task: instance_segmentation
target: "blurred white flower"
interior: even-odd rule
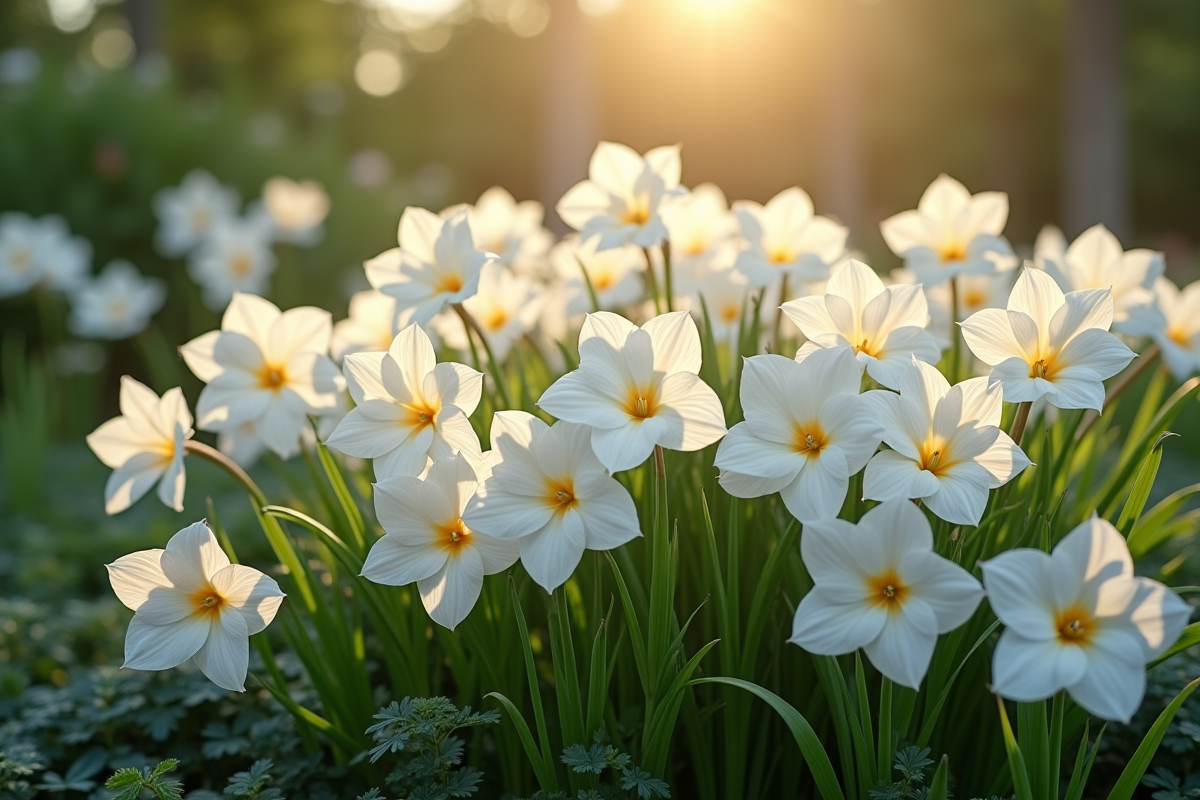
[[[608,474],[592,450],[590,428],[559,420],[552,426],[523,411],[503,411],[495,413],[491,429],[492,454],[496,454],[491,473],[468,503],[462,517],[472,530],[518,543],[522,562],[534,581],[551,593],[570,577],[587,549],[609,551],[641,535],[635,505],[627,490]]]
[[[41,278],[39,261],[37,257],[38,241],[38,229],[35,221],[27,215],[19,213],[0,213],[0,297],[16,295],[33,288]]]
[[[903,212],[881,222],[881,232],[890,249],[905,260],[906,266],[914,272],[919,283],[933,285],[961,274],[987,274],[1014,268],[1017,262],[1010,245],[1001,235],[1007,221],[1009,200],[1003,192],[987,192],[971,195],[961,183],[943,174],[926,189],[915,209]]]
[[[714,342],[738,347],[738,338],[747,318],[753,315],[756,295],[744,274],[737,270],[728,267],[709,272],[699,283],[697,294],[704,304],[696,303],[694,308],[698,313],[702,308],[707,310],[708,322]],[[767,295],[777,293],[777,288],[768,287]]]
[[[719,484],[734,497],[751,498],[779,492],[790,513],[803,523],[838,516],[849,486],[849,477],[863,469],[878,447],[885,431],[872,406],[859,393],[861,374],[852,351],[848,347],[817,350],[800,362],[777,355],[753,356],[745,360],[739,389],[745,420],[733,426],[718,448],[714,464],[720,471]]]
[[[155,235],[155,243],[158,250],[166,256],[181,256],[201,244],[218,224],[235,219],[240,201],[236,190],[222,185],[207,171],[195,170],[186,175],[179,186],[161,190],[154,196],[153,205],[159,225]]]
[[[662,242],[668,236],[659,211],[665,197],[685,192],[680,186],[681,166],[679,145],[653,148],[643,156],[623,144],[601,142],[592,155],[589,166],[589,179],[576,184],[559,201],[556,207],[559,216],[585,240],[597,238],[596,249],[603,250],[627,244],[648,247]]]
[[[263,202],[271,220],[274,235],[277,240],[304,246],[311,246],[319,242],[323,235],[322,224],[329,212],[330,203],[328,195],[320,183],[310,180],[297,182],[285,177],[273,177],[267,181],[263,188]]]
[[[601,310],[613,310],[625,308],[642,298],[645,290],[641,274],[646,270],[646,259],[643,250],[633,245],[628,245],[597,251],[598,240],[581,241],[578,235],[571,234],[555,245],[551,252],[551,261],[558,276],[563,283],[567,296],[567,310],[570,315],[582,314],[594,309],[583,276],[586,273]]]
[[[372,458],[377,479],[420,475],[429,464],[453,453],[465,453],[474,465],[482,458],[479,443],[468,417],[478,406],[482,391],[482,374],[458,363],[437,363],[429,337],[414,323],[400,332],[386,352],[364,352],[347,355],[343,364],[346,380],[356,406],[342,419],[327,441],[328,446],[353,457]]]
[[[399,226],[399,247],[387,251],[366,262],[365,267],[368,280],[374,288],[396,299],[400,310],[413,309],[411,321],[424,326],[445,306],[461,303],[476,292],[482,266],[495,258],[476,249],[466,209],[454,210],[445,220],[425,209],[409,207],[403,212]]]
[[[735,253],[738,224],[721,189],[711,182],[696,186],[689,193],[667,198],[663,203],[661,215],[669,237],[674,287],[677,296],[689,294],[711,269],[729,266]]]
[[[1084,710],[1103,719],[1128,722],[1142,702],[1146,683],[1145,665],[1166,651],[1179,638],[1190,616],[1191,607],[1163,584],[1133,575],[1133,564],[1125,539],[1112,524],[1093,515],[1065,536],[1050,554],[1029,548],[1012,549],[982,563],[983,579],[992,610],[1006,627],[994,651],[992,682],[995,693],[1020,703],[1045,700],[1064,688]]]
[[[192,418],[180,388],[172,388],[160,398],[150,389],[126,374],[121,378],[120,405],[122,415],[104,423],[86,437],[88,445],[101,461],[114,470],[107,482],[105,490],[105,510],[110,515],[124,511],[144,495],[157,483],[159,500],[176,511],[182,511],[185,485],[184,458],[184,442],[193,435]]]
[[[1149,333],[1161,319],[1154,307],[1155,295],[1153,289],[1154,281],[1164,273],[1163,253],[1142,248],[1124,252],[1117,238],[1103,225],[1096,225],[1083,232],[1069,247],[1061,248],[1065,242],[1060,231],[1044,229],[1039,235],[1035,262],[1056,280],[1064,292],[1088,289],[1110,289],[1113,297],[1113,331],[1135,335]]]
[[[271,248],[270,228],[252,217],[237,219],[226,219],[213,227],[206,238],[189,256],[188,271],[193,280],[201,286],[205,305],[218,312],[226,307],[235,293],[263,295],[267,290],[269,277],[276,267],[276,258]]]
[[[335,414],[345,383],[335,364],[327,357],[332,324],[329,312],[312,307],[294,308],[282,313],[275,305],[258,296],[235,293],[222,319],[222,330],[209,332],[185,344],[180,352],[195,375],[208,384],[201,392],[197,406],[198,428],[223,432],[243,423],[254,423],[258,436],[280,457],[287,458],[298,452],[301,432],[308,424],[307,415]]]
[[[357,352],[384,351],[388,350],[399,331],[408,326],[413,310],[399,311],[396,299],[375,290],[356,292],[350,299],[348,317],[334,324],[331,345],[331,355],[337,361],[342,361],[347,354]],[[433,344],[435,350],[441,345],[435,340]]]
[[[1162,316],[1160,323],[1152,332],[1153,338],[1161,349],[1163,361],[1177,379],[1183,380],[1200,371],[1200,282],[1195,282],[1180,290],[1169,278],[1159,277],[1154,286],[1157,305]]]
[[[1030,464],[1027,456],[1000,427],[1002,410],[1002,388],[984,378],[973,378],[951,387],[936,367],[914,359],[900,375],[899,394],[872,391],[868,396],[884,428],[883,440],[891,449],[878,452],[867,465],[864,477],[864,497],[869,500],[920,499],[937,516],[955,525],[978,525],[986,507],[989,491],[1010,481]]]
[[[145,329],[151,319],[162,307],[166,298],[166,289],[161,279],[142,277],[135,267],[126,261],[112,261],[96,278],[87,279],[70,295],[71,305],[69,328],[76,335],[84,338],[123,339],[134,335]]]
[[[467,212],[475,248],[497,255],[501,264],[531,276],[540,274],[553,240],[552,234],[542,226],[544,215],[544,208],[538,201],[528,200],[519,202],[506,190],[499,186],[488,189]]]
[[[1018,269],[1000,273],[975,275],[964,274],[957,276],[958,306],[958,322],[985,308],[1004,308],[1015,280],[1019,273]],[[952,314],[951,282],[944,281],[933,285],[922,285],[926,297],[930,318],[928,329],[942,351],[952,346],[951,333],[957,329],[950,319]],[[905,268],[900,268],[892,271],[887,280],[891,285],[916,284],[915,274]]]
[[[143,670],[168,670],[191,659],[214,684],[231,691],[243,691],[248,668],[248,637],[265,629],[275,617],[285,596],[273,579],[250,567],[231,563],[205,522],[198,522],[178,532],[168,541],[166,549],[143,550],[124,556],[107,566],[112,589],[123,604],[135,612],[126,634],[124,667]]]
[[[504,361],[513,345],[523,336],[534,329],[542,309],[543,298],[534,282],[497,262],[489,262],[481,271],[477,293],[465,300],[462,305],[483,331],[493,355],[499,361]],[[469,353],[471,348],[462,321],[448,314],[434,319],[436,328],[445,343],[461,353]],[[479,358],[486,359],[486,353],[479,347]]]
[[[824,655],[841,655],[862,648],[873,665],[884,675],[899,685],[918,690],[928,669],[938,636],[961,626],[973,615],[984,594],[979,582],[963,568],[933,552],[933,537],[927,518],[912,504],[901,499],[883,503],[864,514],[857,525],[838,519],[807,523],[801,541],[801,556],[815,585],[797,607],[790,641],[811,652]]]
[[[497,539],[469,528],[462,520],[463,509],[477,490],[478,478],[469,460],[461,455],[449,455],[434,462],[424,480],[410,476],[393,477],[375,484],[374,499],[377,517],[385,533],[372,547],[363,567],[362,576],[376,583],[398,586],[416,582],[425,608],[435,622],[452,630],[464,620],[478,600],[484,576],[506,570],[517,560],[519,553],[516,542]]]
[[[1108,332],[1112,319],[1112,298],[1109,289],[1079,290],[1064,295],[1052,277],[1037,269],[1025,269],[1015,284],[1006,309],[983,309],[960,324],[966,341],[975,356],[992,367],[989,380],[1004,384],[1004,400],[1013,404],[1043,398],[1058,408],[1089,408],[1101,411],[1104,397],[1103,381],[1121,371],[1135,355],[1114,335]]]
[[[753,201],[736,201],[733,207],[745,244],[743,250],[738,253],[735,267],[744,274],[755,289],[779,282],[784,276],[802,281],[819,281],[829,278],[831,266],[844,254],[848,230],[829,219],[815,215],[811,199],[803,190],[793,187],[779,193],[764,206]]]
[[[817,349],[847,346],[853,349],[860,365],[881,385],[896,389],[913,356],[930,363],[936,363],[941,353],[938,344],[927,330],[929,316],[926,298],[920,286],[912,285],[886,286],[870,267],[860,261],[850,260],[836,270],[828,282],[825,295],[805,297],[784,303],[781,309],[809,339],[796,355],[799,361]]]
[[[698,330],[688,311],[675,311],[654,318],[640,328],[619,315],[601,311],[587,315],[579,337],[580,368],[559,378],[539,399],[539,407],[558,418],[592,427],[592,446],[601,463],[612,472],[630,469],[643,463],[657,445],[673,450],[692,451],[708,446],[726,434],[723,411],[715,392],[697,376],[702,362]]]
[[[36,265],[39,283],[53,290],[68,293],[75,291],[87,280],[92,252],[91,244],[85,239],[71,235],[65,221],[56,214],[31,221],[34,228]]]
[[[258,427],[255,422],[249,421],[235,424],[213,424],[209,426],[217,435],[217,445],[219,450],[245,469],[254,465],[268,449],[267,445],[258,434]]]

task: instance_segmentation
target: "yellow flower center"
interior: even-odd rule
[[[1191,337],[1183,330],[1177,327],[1173,327],[1168,329],[1167,333],[1170,340],[1179,346],[1187,348],[1191,346]]]
[[[966,256],[966,249],[962,244],[955,242],[951,242],[942,245],[938,251],[939,258],[943,263],[958,262],[964,260]]]
[[[509,320],[509,316],[503,309],[493,309],[484,317],[484,326],[490,331],[496,331],[502,328]]]
[[[207,209],[197,209],[192,212],[190,220],[191,227],[194,232],[204,232],[211,226],[212,217]]]
[[[1055,625],[1060,643],[1067,644],[1086,645],[1095,631],[1095,619],[1088,610],[1077,605],[1060,612],[1056,618]]]
[[[600,291],[606,290],[612,286],[615,282],[613,274],[608,271],[603,271],[596,274],[592,279],[592,284],[594,289]]]
[[[867,583],[869,599],[877,606],[881,606],[890,612],[898,610],[903,604],[909,592],[908,588],[903,582],[894,568],[890,567],[883,572],[868,579]]]
[[[441,526],[439,530],[439,546],[453,556],[458,555],[469,543],[471,532],[458,517]]]
[[[941,437],[931,438],[919,447],[919,461],[921,469],[931,472],[936,476],[940,476],[953,465],[947,444]]]
[[[733,304],[725,304],[722,308],[719,314],[720,318],[726,323],[733,323],[740,317],[740,307]]]
[[[873,357],[879,357],[881,349],[878,344],[872,342],[867,338],[865,338],[853,348],[858,352]]]
[[[282,389],[287,383],[287,377],[286,370],[281,366],[267,364],[262,367],[258,374],[259,384],[260,388],[276,392]]]
[[[232,258],[230,264],[230,272],[235,276],[240,277],[244,277],[250,274],[252,267],[251,259],[244,253],[237,253]]]
[[[27,249],[21,249],[16,251],[11,255],[10,260],[11,264],[16,270],[21,271],[32,262],[32,255]]]
[[[657,407],[656,398],[656,393],[653,387],[642,388],[632,387],[628,394],[624,409],[631,418],[638,420],[642,420],[653,416]]]
[[[963,303],[966,308],[977,308],[982,306],[987,300],[985,293],[977,289],[967,289],[962,296]]]
[[[464,284],[461,276],[456,273],[451,273],[442,276],[434,286],[435,291],[441,293],[443,292],[453,294],[462,290]]]
[[[804,455],[809,458],[819,457],[821,450],[828,445],[828,437],[819,424],[814,423],[807,425],[796,424],[793,436],[793,448],[796,452]]]
[[[1057,369],[1053,356],[1043,356],[1032,363],[1029,375],[1030,378],[1039,378],[1047,380],[1051,379]]]
[[[574,493],[572,479],[568,477],[560,479],[547,479],[546,483],[547,489],[546,501],[556,514],[563,514],[576,506],[578,501]]]
[[[211,583],[207,583],[192,594],[190,599],[194,615],[210,617],[218,615],[227,602]]]
[[[640,226],[645,224],[650,220],[649,199],[644,197],[639,197],[626,207],[620,216],[621,222],[627,225],[633,225]]]
[[[697,256],[704,253],[707,248],[707,244],[701,237],[695,237],[684,249],[684,254],[690,256]]]
[[[433,404],[418,398],[412,403],[402,404],[401,406],[407,413],[403,421],[407,426],[419,429],[432,425],[436,428],[436,418],[441,406]]]
[[[775,248],[768,255],[768,259],[771,264],[778,265],[788,263],[794,260],[794,255],[789,249],[783,248]]]

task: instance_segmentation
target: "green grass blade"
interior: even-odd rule
[[[1017,800],[1042,800],[1034,795],[1022,752],[1014,736],[1002,698],[998,694],[996,697],[998,705],[1003,736],[1015,793]]]
[[[930,784],[928,793],[926,796],[927,800],[948,800],[948,756],[944,755],[941,760]]]
[[[509,581],[514,614],[518,627],[525,664],[527,681],[530,691],[534,716],[542,751],[542,760],[549,771],[553,772],[553,755],[541,697],[536,665],[530,642],[529,632],[520,602],[515,580],[510,576]],[[557,791],[557,777],[552,777],[552,786],[542,785],[548,791]]]
[[[1187,698],[1200,684],[1200,677],[1185,686],[1160,715],[1128,762],[1116,784],[1108,796],[1108,800],[1129,800],[1133,795],[1174,716]]]
[[[1131,534],[1136,521],[1141,515],[1147,502],[1163,457],[1162,443],[1166,438],[1176,434],[1164,433],[1159,438],[1150,452],[1142,461],[1116,526],[1127,537]]]
[[[649,691],[649,677],[645,641],[642,635],[640,623],[628,589],[620,569],[610,551],[604,551],[615,579],[625,615],[629,632],[629,636],[636,666],[644,691]]]
[[[509,699],[499,692],[486,693],[485,698],[494,698],[503,705],[518,734],[539,784],[542,790],[549,792],[558,791],[557,777],[552,766],[547,765],[540,754],[529,727],[519,710]]]

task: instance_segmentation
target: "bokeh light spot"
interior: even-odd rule
[[[378,97],[384,97],[397,91],[403,83],[404,73],[402,62],[397,54],[384,50],[369,50],[360,56],[354,68],[354,79],[359,88],[367,94]]]
[[[128,32],[120,28],[113,27],[104,29],[96,33],[92,40],[90,50],[92,57],[99,66],[109,69],[115,69],[123,67],[130,63],[134,54],[134,41]]]

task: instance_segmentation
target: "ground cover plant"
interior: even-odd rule
[[[122,672],[93,675],[107,704],[143,697],[78,734],[40,708],[81,702],[46,687],[38,704],[17,690],[0,750],[5,791],[95,791],[114,756],[87,748],[137,741],[163,763],[127,763],[107,784],[119,796],[178,796],[178,771],[196,796],[501,797],[1133,798],[1138,791],[1185,798],[1193,789],[1189,764],[1150,760],[1195,749],[1185,701],[1196,686],[1169,670],[1195,667],[1187,649],[1200,639],[1169,543],[1194,531],[1193,486],[1150,502],[1172,429],[1200,392],[1200,296],[1165,279],[1161,253],[1123,248],[1099,225],[1069,244],[1048,228],[1024,263],[1004,237],[1008,198],[937,177],[916,206],[881,223],[885,240],[907,266],[885,278],[845,249],[848,231],[792,188],[766,203],[728,202],[716,186],[681,187],[679,147],[635,151],[602,142],[584,181],[566,193],[556,210],[577,232],[556,243],[541,226],[541,207],[496,188],[470,206],[404,210],[395,246],[364,265],[372,289],[354,297],[345,321],[311,305],[282,309],[260,295],[270,287],[274,248],[315,242],[329,205],[318,185],[269,183],[262,208],[245,212],[213,176],[198,172],[158,196],[159,248],[187,260],[199,302],[223,311],[220,327],[180,344],[179,357],[204,388],[191,402],[181,388],[120,379],[120,413],[86,438],[109,472],[103,492],[107,514],[123,514],[149,494],[179,512],[197,460],[223,469],[226,486],[201,519],[183,519],[106,565],[111,588],[128,614]],[[155,282],[113,267],[68,293],[78,334],[121,338],[141,332],[164,299]],[[42,263],[60,263],[70,235],[36,220],[8,216],[0,227],[1,275],[12,292],[61,290]],[[192,773],[175,736],[206,759],[235,754],[248,762],[219,776]],[[190,682],[150,687],[143,672],[182,667]],[[168,351],[145,350],[157,376],[180,368]],[[35,744],[38,716],[55,727],[47,756]],[[270,485],[248,469],[260,459],[276,472]],[[247,691],[246,708],[228,706],[227,692]]]

